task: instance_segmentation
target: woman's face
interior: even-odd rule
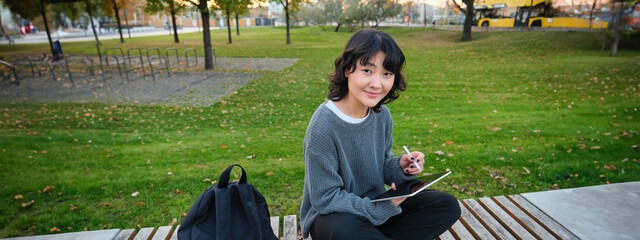
[[[349,90],[345,98],[350,106],[361,108],[359,107],[366,108],[373,107],[379,103],[389,92],[393,86],[395,77],[393,73],[383,67],[383,63],[387,54],[381,51],[369,59],[369,61],[363,64],[362,64],[358,58],[356,69],[352,72],[346,73]]]

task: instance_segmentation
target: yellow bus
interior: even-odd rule
[[[520,26],[527,27],[547,27],[570,28],[590,28],[590,21],[588,17],[584,18],[569,16],[562,16],[552,5],[550,0],[477,0],[475,7],[475,19],[477,26],[486,27],[516,27]],[[591,25],[593,29],[606,29],[608,25],[606,21],[593,20]],[[531,17],[528,16],[531,11]]]

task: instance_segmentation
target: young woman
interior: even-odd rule
[[[424,169],[424,153],[414,152],[409,155],[394,156],[392,152],[392,119],[386,104],[398,98],[406,88],[406,82],[401,72],[405,60],[404,55],[391,36],[381,31],[373,30],[360,30],[348,42],[343,53],[335,62],[335,71],[331,78],[328,95],[330,100],[325,102],[318,107],[311,119],[304,139],[305,181],[301,212],[301,227],[304,238],[310,235],[314,240],[331,239],[433,239],[448,229],[460,217],[460,209],[457,200],[451,195],[433,190],[426,190],[412,197],[379,202],[370,202],[372,198],[386,191],[385,184],[392,186],[411,180]]]

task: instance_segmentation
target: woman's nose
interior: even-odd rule
[[[376,89],[381,87],[381,79],[382,81],[381,77],[373,77],[369,83],[369,86]]]

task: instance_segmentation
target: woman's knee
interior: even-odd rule
[[[424,192],[418,201],[423,205],[419,207],[431,212],[436,212],[440,213],[444,216],[449,216],[452,222],[454,222],[460,217],[461,213],[459,202],[453,195],[447,193],[434,190],[430,190]]]
[[[461,214],[461,210],[459,201],[454,197],[455,196],[450,195],[450,203],[449,203],[451,207],[451,215],[454,217],[453,222],[457,221],[460,218]]]

